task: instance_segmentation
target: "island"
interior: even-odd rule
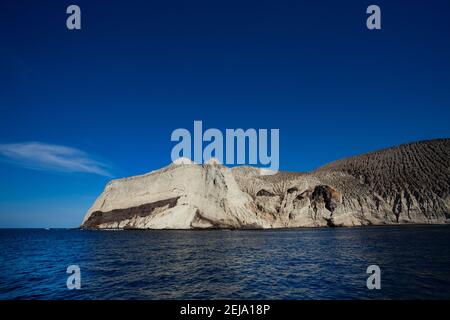
[[[146,174],[110,181],[85,216],[81,225],[81,229],[252,229],[353,226],[407,224],[445,224],[450,222],[450,138],[409,143],[332,162],[311,172],[292,172],[280,171],[273,175],[261,174],[261,168],[246,166],[227,167],[213,160],[203,164],[197,164],[185,159]]]

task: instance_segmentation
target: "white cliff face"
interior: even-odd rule
[[[221,228],[229,228],[250,227],[258,228],[271,227],[268,223],[254,214],[253,204],[250,196],[240,190],[230,170],[220,164],[173,164],[165,168],[145,175],[116,180],[109,183],[103,192],[86,215],[83,222],[83,227],[106,228],[139,228],[160,229]]]
[[[333,163],[310,173],[300,173],[280,172],[274,175],[260,175],[260,169],[246,166],[229,169],[213,160],[203,165],[182,161],[144,175],[111,181],[85,216],[81,227],[98,229],[115,228],[163,229],[226,228],[276,228],[372,225],[402,223],[448,223],[450,218],[450,139],[441,139],[417,144],[407,145]],[[405,159],[418,158],[424,155],[419,151],[412,155],[410,150],[425,149],[428,163],[422,162],[420,175]],[[393,162],[393,158],[400,159]]]

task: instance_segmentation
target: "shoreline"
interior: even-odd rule
[[[427,227],[446,226],[450,226],[450,220],[449,222],[435,223],[408,223],[386,224],[358,225],[360,226],[318,226],[290,227],[268,228],[202,228],[182,229],[168,228],[164,229],[146,228],[94,228],[72,227],[32,227],[28,228],[14,227],[0,227],[0,230],[43,230],[47,231],[64,230],[70,231],[74,230],[87,231],[184,231],[188,232],[195,231],[281,231],[304,230],[312,230],[316,229],[320,230],[335,229],[354,229],[361,228],[384,227]]]
[[[282,231],[305,230],[303,229],[309,230],[320,229],[318,230],[335,229],[348,229],[378,227],[422,227],[445,226],[450,226],[450,222],[446,222],[442,223],[409,223],[387,224],[360,225],[358,226],[324,226],[300,227],[282,228],[284,227],[276,228],[203,228],[181,229],[171,229],[135,228],[81,228],[83,227],[75,228],[68,228],[71,230],[96,231],[184,231],[188,232],[195,231]]]

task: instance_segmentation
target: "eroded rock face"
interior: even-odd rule
[[[95,228],[100,225],[105,224],[105,225],[120,224],[124,228],[133,226],[132,220],[137,220],[141,218],[148,217],[176,206],[178,201],[179,197],[174,197],[167,199],[161,200],[132,207],[119,209],[114,209],[110,211],[103,212],[99,210],[93,212],[83,224],[84,228]],[[129,222],[124,225],[125,221]]]
[[[334,162],[309,173],[281,172],[271,176],[261,176],[257,168],[243,166],[230,169],[217,163],[200,165],[186,162],[171,165],[145,175],[111,181],[86,215],[81,228],[193,229],[198,228],[274,228],[371,225],[405,223],[449,223],[450,217],[450,138],[408,144]]]
[[[240,190],[230,170],[219,164],[207,164],[203,165],[182,163],[172,165],[145,175],[111,181],[86,215],[82,224],[82,228],[131,228],[166,229],[217,228],[239,228],[249,226],[261,228],[271,227],[263,217],[259,217],[254,214],[254,205],[250,196]]]

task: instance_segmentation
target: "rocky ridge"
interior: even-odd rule
[[[450,139],[437,139],[407,144],[336,161],[308,173],[292,172],[279,172],[274,175],[261,175],[258,168],[246,166],[228,168],[214,161],[201,165],[184,160],[144,175],[110,181],[86,214],[81,227],[88,229],[182,229],[215,228],[276,228],[373,225],[413,223],[417,224],[446,223],[450,222]]]

